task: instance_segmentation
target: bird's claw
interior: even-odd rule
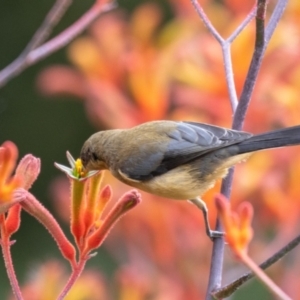
[[[220,238],[224,236],[225,234],[225,232],[210,230],[207,233],[208,236],[213,242],[215,238]]]

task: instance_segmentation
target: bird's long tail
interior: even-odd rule
[[[239,154],[257,151],[259,150],[286,146],[299,145],[300,143],[300,125],[297,126],[285,128],[273,131],[252,136],[248,139],[243,141],[237,145],[239,150],[238,149]]]

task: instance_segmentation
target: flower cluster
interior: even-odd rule
[[[111,199],[112,192],[110,186],[105,186],[101,191],[101,184],[103,176],[103,172],[91,171],[87,173],[84,171],[80,158],[76,162],[68,152],[67,155],[71,168],[58,164],[55,165],[67,174],[70,180],[71,188],[71,222],[70,220],[71,232],[75,239],[76,244],[82,259],[87,259],[90,252],[100,246],[111,228],[114,224],[121,216],[140,202],[140,196],[138,192],[133,190],[123,195],[115,205],[104,218],[103,212],[107,204]]]
[[[72,273],[64,288],[62,290],[58,299],[63,299],[69,291],[83,270],[87,260],[93,256],[91,252],[99,247],[106,237],[112,227],[120,218],[123,214],[137,205],[141,200],[139,193],[134,190],[123,195],[107,215],[103,217],[103,210],[111,198],[111,188],[107,186],[101,190],[101,181],[104,173],[91,172],[87,173],[83,170],[80,159],[76,163],[69,153],[67,156],[71,164],[72,168],[68,168],[56,163],[57,167],[66,172],[70,179],[71,183],[71,222],[70,220],[71,232],[75,239],[78,255],[76,255],[76,249],[71,242],[67,239],[60,226],[52,215],[28,190],[39,175],[40,169],[40,159],[36,158],[30,154],[25,156],[18,165],[14,176],[10,177],[16,165],[18,151],[16,145],[11,142],[5,142],[0,148],[0,227],[1,245],[7,271],[14,294],[20,299],[22,299],[22,294],[14,271],[10,249],[12,242],[10,238],[19,228],[21,220],[20,215],[21,209],[30,214],[46,227],[55,240],[64,258],[70,262],[72,269]]]

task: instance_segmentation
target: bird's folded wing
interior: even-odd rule
[[[130,162],[125,162],[120,169],[122,173],[126,175],[130,179],[138,181],[149,180],[156,176],[161,175],[177,167],[190,162],[210,152],[230,145],[235,144],[247,139],[252,136],[250,133],[232,130],[206,124],[190,122],[177,122],[177,126],[173,130],[169,131],[163,132],[166,136],[167,145],[162,146],[157,143],[157,151],[153,151],[153,147],[147,151],[147,145],[143,145],[144,149],[143,152],[139,158],[132,158]],[[137,160],[137,162],[131,161],[135,159]]]

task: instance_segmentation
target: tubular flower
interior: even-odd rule
[[[253,209],[250,203],[246,202],[240,204],[237,212],[233,212],[230,207],[229,203],[225,197],[219,194],[216,198],[216,203],[218,211],[226,233],[225,237],[227,242],[236,255],[239,256],[240,253],[247,251],[248,245],[251,240],[253,235],[253,231],[251,225],[253,214]]]
[[[15,203],[12,201],[12,197],[13,191],[17,188],[21,186],[21,179],[16,176],[11,176],[12,172],[15,167],[18,154],[18,150],[16,146],[13,142],[7,141],[0,147],[0,212],[2,213],[8,210]]]
[[[29,154],[22,158],[16,169],[15,175],[11,176],[13,171],[15,168],[18,155],[18,150],[15,144],[10,141],[5,141],[0,148],[0,213],[6,212],[11,207],[20,201],[13,196],[13,191],[22,186],[25,189],[29,189],[39,174],[40,170],[40,159],[33,156]]]
[[[130,191],[121,197],[114,207],[109,211],[107,215],[103,217],[103,211],[107,204],[111,198],[112,192],[110,186],[106,186],[102,189],[100,189],[103,176],[103,172],[94,171],[86,172],[83,167],[80,159],[76,160],[67,152],[67,157],[71,166],[71,168],[55,163],[56,167],[66,173],[70,180],[71,186],[71,219],[70,223],[71,231],[82,258],[87,259],[91,251],[99,247],[106,237],[112,227],[121,216],[129,210],[137,205],[141,200],[140,194],[134,190]]]

